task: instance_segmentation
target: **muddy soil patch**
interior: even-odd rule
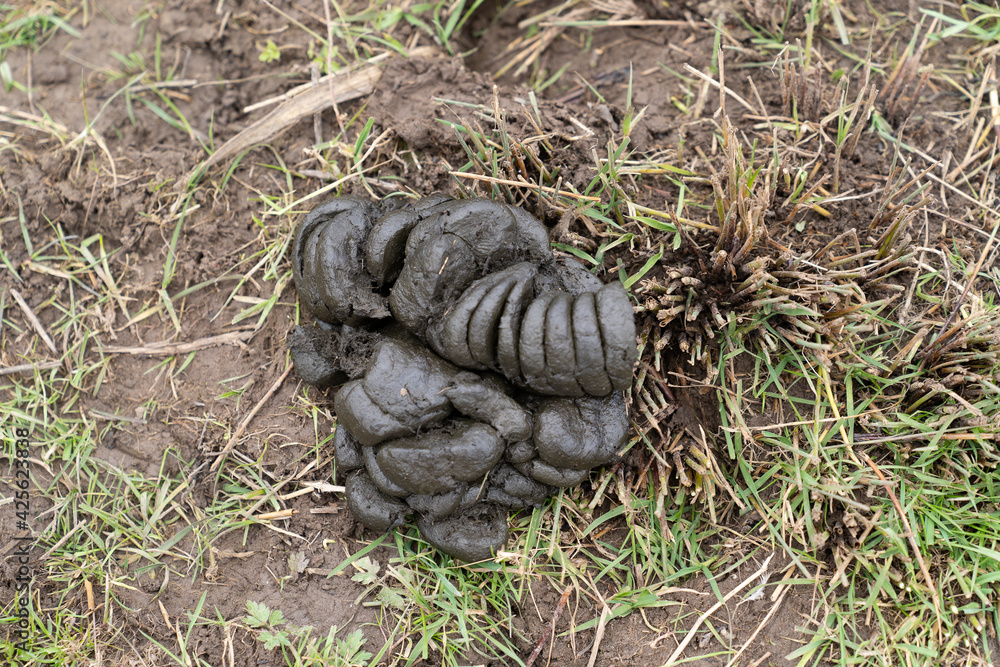
[[[87,454],[114,473],[179,480],[173,500],[192,524],[207,523],[213,507],[247,501],[240,523],[199,534],[174,517],[156,535],[184,555],[161,555],[159,564],[126,555],[107,563],[98,621],[111,609],[120,634],[104,640],[124,654],[163,656],[152,639],[171,647],[203,598],[202,617],[225,622],[196,627],[191,655],[215,664],[279,663],[280,651],[266,651],[241,622],[249,600],[280,610],[294,625],[362,630],[373,653],[389,642],[394,652],[408,646],[374,605],[374,590],[354,579],[355,566],[327,575],[374,539],[347,513],[332,460],[332,394],[316,394],[286,372],[285,344],[299,316],[290,282],[246,273],[293,228],[288,217],[266,215],[345,175],[317,169],[315,124],[302,123],[232,167],[213,171],[176,218],[178,182],[214,147],[266,112],[246,107],[310,80],[309,37],[289,18],[244,2],[190,7],[178,1],[138,18],[127,3],[104,3],[86,26],[75,16],[82,39],[57,31],[41,50],[9,52],[10,70],[33,91],[6,93],[2,105],[32,120],[0,135],[0,239],[13,271],[0,270],[4,293],[16,288],[45,329],[61,324],[57,350],[79,349],[78,361],[107,357],[103,372],[83,379],[83,397],[65,408],[67,417],[97,423]],[[683,67],[710,72],[714,32],[697,13],[672,25],[559,30],[537,55],[514,62],[498,80],[495,116],[493,74],[519,54],[505,49],[533,10],[515,8],[496,17],[485,14],[469,23],[476,52],[467,58],[390,59],[371,97],[319,115],[316,122],[326,137],[345,119],[372,117],[379,169],[368,183],[346,179],[341,191],[366,196],[440,191],[500,196],[540,217],[561,249],[595,253],[603,239],[574,208],[556,206],[546,190],[452,177],[467,161],[470,129],[498,144],[500,128],[517,142],[522,162],[500,165],[506,180],[540,183],[543,165],[550,190],[571,186],[579,194],[598,173],[610,139],[620,140],[631,74],[633,107],[646,110],[630,138],[631,149],[709,176],[717,166],[716,91]],[[749,561],[718,583],[698,576],[658,592],[660,605],[619,618],[614,613],[620,581],[602,591],[609,603],[582,595],[569,601],[551,644],[551,665],[586,664],[602,614],[610,610],[596,664],[662,665],[685,627],[756,569]],[[813,588],[795,586],[783,597],[735,598],[714,614],[692,645],[703,653],[740,646],[762,627],[744,660],[781,664],[817,620]],[[874,136],[843,169],[842,191],[854,194],[831,216],[783,204],[774,211],[773,241],[801,249],[821,246],[848,228],[868,224],[879,202],[863,195],[886,183],[892,148]],[[744,74],[750,71],[767,112],[785,115],[780,78],[749,60],[753,37],[736,20],[725,20],[729,86],[753,108],[727,102],[748,143],[768,148],[774,134],[758,116],[756,97]],[[718,433],[714,395],[682,355],[664,358],[664,375],[674,395],[676,431]],[[931,111],[954,112],[962,100],[946,89],[921,96],[905,133],[922,151],[961,158],[969,138],[953,136]],[[510,621],[521,660],[526,658],[554,615],[562,591],[534,582]],[[24,313],[5,297],[0,367],[53,362]],[[41,609],[68,608],[85,615],[88,603],[81,583],[43,578],[36,582]],[[921,228],[927,246],[958,238],[959,250],[973,260],[982,236],[939,215]],[[602,255],[594,273],[637,272],[659,248],[623,245]],[[681,194],[676,181],[661,173],[637,180],[636,202],[661,208]],[[97,273],[79,253],[56,265],[48,257],[100,234],[106,259]],[[157,37],[167,84],[119,94],[125,81],[154,65]],[[245,419],[266,396],[228,460],[236,470],[221,478],[209,471]],[[37,467],[38,487],[85,492],[85,481]],[[275,68],[259,59],[266,40],[294,33],[281,55],[294,66]],[[696,251],[666,241],[662,263],[699,270]],[[793,165],[807,171],[830,168],[818,135]],[[748,538],[748,514],[729,513],[719,535]],[[401,552],[393,545],[368,552],[381,577]],[[4,547],[0,605],[12,601],[10,548]],[[847,2],[859,25],[892,8]],[[54,505],[37,497],[33,530],[46,531]],[[82,306],[80,327],[61,325],[70,293]],[[16,534],[12,512],[0,512],[0,545]],[[824,48],[824,74],[853,64]],[[243,311],[273,299],[275,304],[261,325]],[[789,418],[765,409],[752,426],[760,428]],[[563,76],[533,96],[525,82],[539,84],[565,67]],[[93,295],[112,279],[117,297],[100,303]],[[262,507],[249,504],[262,489],[280,500]],[[143,55],[131,70],[110,53]],[[318,31],[318,17],[293,12],[291,17]],[[188,346],[169,356],[150,348],[160,343]],[[65,532],[83,529],[93,517],[82,512]],[[824,114],[835,108],[830,87],[820,94]],[[37,569],[54,543],[31,551]],[[421,546],[404,533],[399,541],[418,550]],[[274,263],[288,262],[278,243]],[[940,48],[928,57],[947,65]],[[663,278],[658,266],[647,277]]]

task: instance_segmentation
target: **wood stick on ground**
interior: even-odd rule
[[[288,100],[229,139],[214,153],[196,167],[178,183],[185,188],[194,178],[213,166],[217,165],[257,145],[268,142],[299,121],[341,103],[356,99],[372,92],[381,76],[382,70],[378,65],[370,65],[345,74],[330,75],[319,80],[319,85],[311,86]],[[411,52],[410,57],[428,57],[438,54],[436,47],[420,47]],[[325,79],[329,80],[329,85],[322,85]]]
[[[941,606],[935,585],[924,560],[906,515],[891,486],[884,475],[871,458],[866,454],[862,453],[867,463],[885,485],[885,487],[905,529],[907,538],[917,560],[920,569],[930,593],[937,617],[935,627],[939,640],[941,636]]]
[[[54,343],[33,311],[20,294],[17,289],[10,288],[10,292],[32,326],[46,345],[54,355],[59,356],[58,351]]]
[[[110,346],[103,348],[104,352],[114,354],[128,354],[146,356],[172,356],[223,344],[243,342],[249,339],[256,333],[256,329],[247,329],[228,332],[185,343],[175,343],[167,341],[163,341],[143,346]]]
[[[11,374],[15,374],[32,371],[36,369],[42,370],[54,368],[60,366],[62,362],[56,361],[51,361],[49,362],[45,362],[33,364],[23,364],[0,368],[0,376]]]
[[[246,416],[211,466],[209,471],[214,472],[219,468],[226,457],[232,450],[237,442],[242,436],[250,422],[263,406],[273,395],[278,389],[290,373],[293,367],[290,361],[283,373],[274,383],[260,400]]]
[[[531,667],[541,652],[545,643],[554,632],[557,623],[572,590],[572,586],[567,586],[561,596],[554,613],[551,623],[546,628],[531,654],[529,656],[525,663],[525,667]]]
[[[253,518],[261,521],[270,520],[290,518],[299,511],[291,507],[281,510],[263,513],[255,516]]]
[[[663,667],[670,667],[676,664],[681,655],[692,640],[696,635],[697,631],[704,622],[707,619],[716,611],[732,598],[749,585],[757,581],[767,570],[774,555],[772,552],[765,560],[761,567],[726,595],[723,599],[719,601],[700,616],[668,659]]]

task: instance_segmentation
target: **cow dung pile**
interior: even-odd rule
[[[629,298],[620,283],[604,285],[578,263],[554,258],[544,225],[521,209],[486,199],[456,200],[439,194],[400,206],[394,198],[379,205],[360,198],[338,197],[313,208],[295,234],[292,261],[300,304],[317,319],[316,327],[296,327],[289,342],[295,369],[305,381],[322,388],[338,385],[334,445],[338,471],[347,471],[346,496],[353,515],[370,529],[384,532],[413,518],[424,539],[440,550],[466,562],[492,558],[507,540],[507,511],[536,506],[559,488],[581,484],[592,468],[610,461],[625,443],[629,427],[622,393],[629,385],[637,353],[633,312]]]

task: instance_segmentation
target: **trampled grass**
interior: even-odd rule
[[[636,152],[629,135],[644,114],[629,101],[617,133],[594,157],[591,177],[575,183],[547,160],[559,139],[547,132],[536,95],[561,81],[537,59],[563,31],[611,28],[626,15],[573,2],[527,19],[523,39],[496,60],[496,73],[525,74],[534,88],[523,107],[536,132],[513,134],[496,100],[485,100],[458,122],[443,99],[440,120],[454,131],[464,153],[451,171],[460,190],[536,208],[577,223],[554,247],[623,282],[636,299],[643,355],[629,399],[637,431],[622,462],[593,474],[590,483],[511,518],[512,541],[495,561],[461,566],[433,550],[412,529],[377,538],[329,571],[349,576],[366,590],[357,603],[375,609],[386,644],[376,647],[354,628],[318,632],[285,621],[278,606],[248,605],[246,617],[222,619],[202,600],[174,622],[176,643],[146,637],[166,664],[207,664],[190,644],[195,628],[242,629],[289,664],[527,663],[524,647],[538,644],[507,619],[534,612],[534,598],[547,589],[599,611],[549,640],[570,644],[581,661],[597,650],[607,624],[631,616],[681,643],[700,614],[678,603],[675,592],[700,576],[715,603],[726,598],[722,583],[775,553],[782,563],[762,588],[776,613],[789,591],[811,591],[812,610],[801,622],[802,644],[784,658],[798,665],[988,664],[1000,629],[1000,479],[997,475],[999,274],[994,264],[998,220],[995,183],[995,8],[977,3],[923,12],[935,25],[876,59],[864,47],[874,35],[887,42],[907,21],[887,13],[874,28],[854,26],[842,3],[815,1],[798,27],[787,3],[772,16],[742,15],[761,63],[773,64],[789,38],[804,40],[784,53],[788,112],[781,117],[748,100],[763,127],[756,142],[724,93],[712,125],[718,151],[693,168],[691,145],[653,155]],[[404,150],[361,110],[316,142],[303,164],[286,164],[277,150],[266,160],[276,189],[257,191],[256,240],[211,283],[174,285],[179,240],[200,192],[223,198],[241,162],[185,185],[165,223],[164,266],[155,297],[140,304],[125,294],[126,275],[113,273],[101,235],[75,239],[55,223],[38,239],[19,224],[31,264],[16,268],[4,253],[2,269],[16,278],[23,268],[51,276],[58,287],[39,308],[55,313],[49,348],[9,293],[0,296],[5,351],[18,350],[0,375],[3,419],[31,425],[39,455],[33,462],[50,610],[32,617],[32,665],[69,665],[132,649],[122,637],[114,590],[148,577],[165,590],[173,580],[213,572],[217,540],[255,530],[284,530],[271,514],[286,511],[288,489],[261,461],[234,449],[214,474],[221,491],[206,508],[181,502],[206,465],[166,452],[156,475],[114,468],[92,454],[127,415],[106,415],[83,405],[105,382],[108,337],[116,312],[131,323],[159,317],[179,334],[189,327],[183,299],[228,280],[235,284],[211,311],[219,319],[233,301],[241,305],[225,324],[262,328],[281,314],[299,319],[289,295],[288,249],[296,218],[320,198],[356,181],[372,193],[388,190],[378,171]],[[324,2],[324,31],[305,26],[317,67],[326,74],[407,46],[392,35],[408,25],[450,52],[478,3],[347,6]],[[806,213],[837,215],[853,193],[843,193],[843,166],[863,140],[893,146],[893,166],[878,189],[876,214],[822,249],[782,245],[778,224],[804,231]],[[946,119],[968,135],[968,151],[946,164],[907,138],[907,102],[928,84],[958,88],[970,107]],[[143,59],[122,55],[117,102],[144,109],[213,152],[212,137],[199,137],[159,85],[174,79],[157,52]],[[827,88],[830,109],[796,93],[818,70],[811,54],[818,45],[851,55],[858,66]],[[290,406],[312,422],[315,439],[296,471],[333,469],[324,447],[332,417],[321,399],[307,391]],[[0,50],[38,47],[71,16],[57,13],[51,18],[5,22]],[[10,117],[15,127],[42,128],[58,145],[107,151],[91,122],[79,136],[42,114]],[[670,423],[676,395],[704,388],[719,430]],[[930,46],[955,43],[974,55],[963,70],[930,73],[919,64],[920,34]],[[685,658],[708,653],[737,665],[750,648],[725,636],[709,617],[702,628],[717,643],[703,650],[689,644]],[[973,253],[927,241],[942,220],[971,229],[981,243]],[[688,72],[676,75],[690,87],[677,109],[693,121],[702,79]],[[223,442],[239,440],[233,424],[204,417],[197,428]],[[653,181],[673,194],[669,207],[641,202],[640,186]],[[807,168],[796,153],[832,153],[829,174]],[[196,351],[169,356],[154,373],[181,374]],[[728,56],[722,49],[705,75],[724,89]],[[222,387],[243,415],[254,406],[239,397],[249,380]],[[304,177],[319,177],[327,186],[306,195]],[[673,620],[654,627],[644,614],[655,609]],[[960,203],[961,215],[941,212],[943,199]],[[5,87],[21,85],[0,66]],[[4,643],[0,655],[10,661],[16,649]],[[106,597],[80,605],[94,589]]]

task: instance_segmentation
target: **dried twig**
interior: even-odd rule
[[[41,370],[49,369],[61,366],[61,361],[50,361],[33,364],[23,364],[0,368],[0,376],[29,372],[36,369]]]
[[[114,354],[128,354],[146,356],[172,356],[223,344],[243,342],[251,338],[257,332],[255,328],[227,332],[185,343],[178,343],[163,341],[143,346],[110,346],[103,348],[104,352]]]
[[[274,383],[260,400],[245,417],[223,449],[217,456],[210,469],[211,472],[215,472],[219,468],[226,457],[233,449],[237,441],[241,438],[250,422],[263,406],[275,393],[290,373],[293,367],[290,361],[283,373]]]
[[[323,84],[326,78],[330,85],[313,85],[287,100],[278,107],[244,129],[227,141],[214,153],[200,164],[179,182],[184,187],[196,176],[208,169],[256,145],[269,141],[299,121],[340,103],[356,99],[372,92],[381,76],[382,69],[375,65],[369,65],[360,69],[344,74],[327,75],[316,83]],[[437,54],[438,50],[433,47],[420,47],[411,52],[410,57],[425,57]]]
[[[32,326],[49,349],[57,356],[59,355],[58,351],[54,343],[33,311],[16,289],[10,287],[10,292]]]
[[[529,656],[525,663],[525,667],[531,667],[534,662],[540,654],[545,643],[554,632],[558,620],[565,606],[573,587],[568,586],[563,592],[557,605],[551,623],[546,628],[531,654]]]

